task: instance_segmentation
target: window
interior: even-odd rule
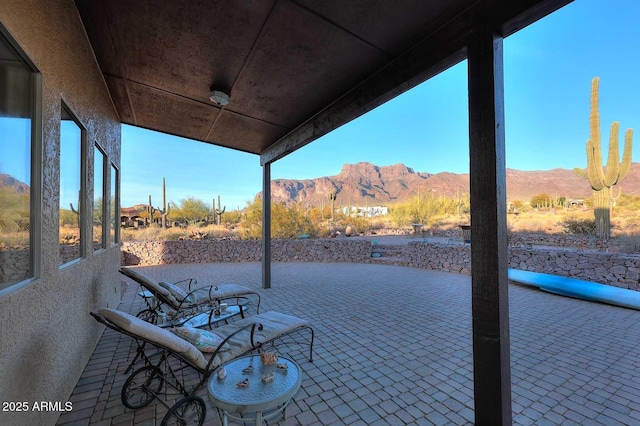
[[[38,146],[35,142],[40,137],[40,133],[36,131],[38,122],[36,109],[40,80],[32,64],[19,52],[2,27],[0,27],[0,292],[11,285],[35,276],[38,268],[34,259],[35,245],[39,243],[39,233],[33,231],[38,228],[39,192],[39,169],[32,169],[32,164],[40,164]]]
[[[81,257],[83,253],[82,239],[83,235],[84,208],[83,201],[84,195],[83,180],[84,160],[83,150],[84,131],[68,108],[63,103],[61,111],[60,144],[60,197],[59,224],[60,264],[64,264]]]
[[[105,186],[106,164],[106,155],[97,144],[94,149],[94,188],[93,211],[93,242],[94,250],[99,250],[106,247],[106,211],[105,196],[106,190]]]
[[[110,244],[117,244],[119,241],[120,217],[119,210],[119,177],[118,170],[114,164],[111,164],[110,198]]]

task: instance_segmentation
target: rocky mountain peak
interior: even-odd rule
[[[338,175],[300,181],[281,179],[271,182],[272,201],[288,203],[299,201],[309,205],[327,205],[329,192],[336,192],[338,204],[355,204],[364,205],[387,204],[407,200],[418,194],[430,194],[449,197],[469,195],[469,175],[446,172],[434,174],[419,172],[401,163],[388,166],[379,166],[366,162],[361,162],[354,164],[345,164]],[[591,196],[591,190],[588,180],[573,170],[557,168],[552,170],[526,171],[506,169],[508,199],[528,202],[533,196],[545,193],[553,197],[586,198]],[[623,193],[631,195],[640,195],[640,163],[632,163],[630,173],[621,185]]]
[[[340,173],[335,177],[342,178],[350,178],[354,176],[361,176],[379,178],[384,177],[388,179],[399,178],[397,177],[410,175],[415,173],[413,169],[405,165],[400,163],[388,166],[378,166],[368,162],[360,162],[355,164],[344,164]]]
[[[22,194],[22,193],[26,194],[30,194],[30,187],[25,183],[17,179],[10,175],[6,174],[0,174],[0,187],[6,188],[10,188],[13,192]]]
[[[355,164],[344,164],[341,171],[335,178],[348,178],[354,176],[378,177],[380,173],[380,168],[372,163],[366,162],[359,162]]]

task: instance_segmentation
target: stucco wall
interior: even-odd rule
[[[43,116],[42,125],[42,217],[41,248],[35,256],[40,268],[40,276],[28,284],[0,296],[0,401],[23,401],[31,404],[41,401],[67,401],[101,333],[101,328],[87,313],[98,306],[116,306],[120,298],[117,268],[120,261],[120,247],[116,245],[94,253],[88,237],[84,242],[86,257],[60,268],[58,236],[60,108],[63,100],[87,129],[88,157],[87,170],[93,171],[93,144],[96,140],[105,150],[109,161],[120,167],[120,125],[83,29],[73,0],[0,0],[0,22],[42,74]],[[0,411],[0,425],[53,425],[60,414],[55,410],[42,412],[30,410],[20,413]],[[89,175],[85,202],[90,206],[93,198],[93,178]],[[91,229],[87,226],[85,235],[91,235]]]

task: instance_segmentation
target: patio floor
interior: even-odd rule
[[[359,264],[276,263],[272,265],[272,290],[260,289],[261,266],[255,263],[167,265],[139,268],[145,273],[159,280],[169,281],[189,277],[197,278],[200,284],[239,283],[258,290],[262,296],[261,312],[275,310],[308,319],[316,332],[313,364],[306,359],[304,346],[283,341],[276,346],[277,351],[294,359],[304,372],[302,386],[289,409],[289,417],[279,425],[464,425],[473,423],[473,402],[470,285],[470,277],[405,267]],[[640,312],[627,309],[571,299],[512,284],[510,289],[512,389],[513,420],[516,425],[640,425]],[[120,401],[120,390],[127,376],[123,374],[135,346],[130,338],[107,329],[103,335],[71,398],[74,410],[59,417],[58,425],[157,425],[167,411],[159,402],[135,411],[125,408]],[[139,288],[129,281],[119,309],[137,314],[143,304],[135,295]],[[206,425],[220,425],[217,413],[208,400],[205,387],[200,393],[207,403]]]

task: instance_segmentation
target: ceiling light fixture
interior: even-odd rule
[[[225,106],[229,104],[230,99],[230,95],[224,90],[217,88],[211,88],[211,91],[210,100],[214,103],[221,106]]]

